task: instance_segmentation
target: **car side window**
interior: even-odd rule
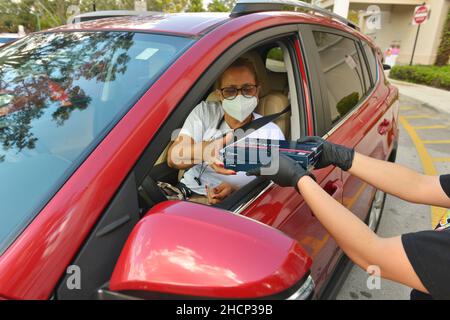
[[[355,107],[364,96],[366,92],[365,76],[362,68],[361,59],[357,44],[354,40],[336,34],[318,31],[313,32],[315,42],[317,46],[320,62],[320,66],[324,75],[327,87],[327,92],[332,124],[336,123]]]

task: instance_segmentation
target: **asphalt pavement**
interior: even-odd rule
[[[423,100],[419,101],[401,94],[400,103],[400,133],[398,153],[396,162],[421,172],[434,175],[450,173],[450,113],[445,112],[440,104],[438,108]],[[443,209],[429,206],[408,203],[395,197],[388,195],[378,231],[379,236],[389,237],[411,232],[430,229],[435,225],[443,213]],[[362,300],[371,299],[375,300],[382,299],[409,299],[410,288],[387,280],[381,280],[381,285],[379,289],[368,289],[367,282],[368,274],[357,266],[353,266],[336,299],[341,300],[347,299]],[[449,106],[448,101],[444,106]]]

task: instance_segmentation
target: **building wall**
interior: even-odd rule
[[[400,44],[400,54],[397,60],[398,64],[407,64],[410,62],[414,41],[418,27],[412,24],[412,20],[414,9],[417,5],[423,2],[430,6],[431,12],[430,19],[424,24],[422,24],[417,43],[414,59],[414,64],[433,64],[436,58],[438,48],[442,34],[442,31],[450,4],[449,0],[387,0],[369,1],[371,0],[350,0],[350,10],[360,11],[361,10],[366,11],[368,6],[372,4],[377,4],[380,8],[382,13],[381,20],[381,30],[371,31],[367,30],[364,23],[362,30],[367,34],[373,38],[383,51],[393,44]]]
[[[414,59],[416,63],[429,64],[433,64],[435,61],[442,34],[443,27],[447,16],[448,11],[450,8],[450,0],[433,0],[428,2],[431,8],[431,15],[429,20],[424,24],[421,27],[416,50],[417,54],[417,61],[415,57]]]
[[[377,1],[371,0],[350,0],[351,3],[356,3],[373,4],[377,4],[377,5],[381,4],[400,5],[420,5],[425,1],[423,0],[375,0]]]
[[[384,53],[391,45],[400,45],[400,56],[397,62],[402,63],[404,59],[408,57],[412,51],[412,49],[414,38],[414,28],[411,24],[411,19],[413,14],[414,6],[406,5],[388,5],[378,5],[381,10],[381,30],[368,30],[364,22],[362,27],[362,31],[370,36],[377,44]],[[353,4],[352,2],[349,9],[358,11],[361,10],[366,11],[368,4]]]

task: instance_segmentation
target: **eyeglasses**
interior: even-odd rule
[[[224,98],[228,100],[233,100],[238,95],[239,91],[244,97],[249,98],[256,96],[257,92],[257,85],[244,85],[242,88],[228,87],[221,88],[220,90]]]

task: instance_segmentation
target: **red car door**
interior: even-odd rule
[[[329,139],[343,145],[353,148],[357,151],[375,158],[387,159],[388,153],[386,138],[392,126],[392,115],[386,114],[387,107],[384,101],[389,91],[380,79],[382,72],[376,70],[376,66],[369,67],[368,61],[361,45],[360,39],[348,33],[326,28],[314,28],[313,35],[319,58],[319,63],[323,76],[326,101],[325,105],[328,109],[328,123],[326,123]],[[343,195],[343,204],[362,219],[366,219],[375,191],[373,187],[343,171],[342,178],[344,188]]]
[[[348,133],[344,142],[346,145],[354,147],[357,152],[382,160],[388,160],[394,147],[394,143],[398,134],[395,116],[397,113],[393,107],[393,103],[397,98],[397,92],[394,88],[390,89],[385,83],[384,79],[384,75],[380,66],[375,60],[375,70],[372,70],[373,66],[366,65],[364,62],[374,58],[373,51],[366,43],[364,47],[366,60],[361,61],[362,67],[371,72],[372,80],[370,84],[367,88],[366,98],[355,112],[355,120],[348,124]],[[364,221],[368,220],[368,215],[371,208],[372,202],[376,189],[363,181],[343,171],[344,191],[344,204]]]

